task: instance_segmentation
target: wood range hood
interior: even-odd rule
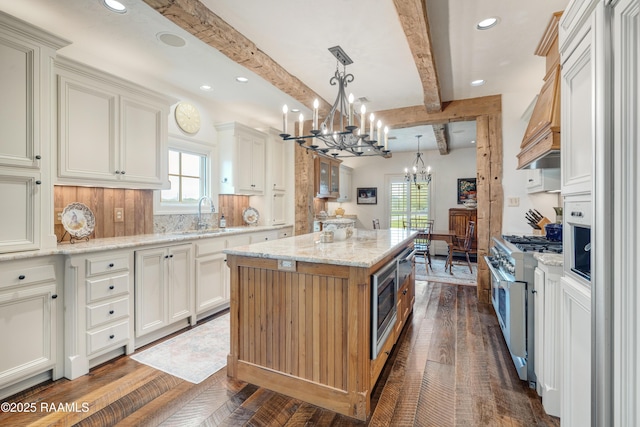
[[[560,66],[558,44],[558,26],[562,12],[555,12],[552,17],[534,54],[546,57],[546,74],[542,88],[538,96],[521,145],[521,150],[518,156],[518,169],[560,168]]]

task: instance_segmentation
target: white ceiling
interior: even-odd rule
[[[109,12],[98,0],[0,0],[0,10],[32,23],[73,42],[58,53],[179,98],[189,93],[201,102],[223,107],[228,117],[218,116],[218,122],[233,120],[235,111],[249,112],[260,122],[279,129],[282,103],[299,107],[308,115],[308,108],[181,29],[140,0],[121,0],[128,8],[126,15]],[[356,77],[349,89],[358,98],[367,97],[367,110],[372,111],[419,105],[423,102],[422,86],[392,0],[271,0],[200,0],[210,9],[251,40],[264,52],[331,104],[335,97],[335,88],[328,83],[336,68],[336,60],[327,49],[339,44],[355,62],[346,69]],[[564,9],[569,0],[522,1],[504,0],[427,0],[432,39],[443,101],[463,99],[518,91],[524,85],[541,85],[544,59],[534,55],[534,51],[553,12]],[[417,147],[415,135],[422,134],[421,149],[435,149],[435,140],[430,125],[407,129],[390,129],[390,148],[394,151],[413,151]],[[451,149],[466,147],[475,139],[475,123],[450,123],[448,134]],[[184,48],[169,47],[156,38],[162,31],[182,36],[188,42]],[[500,23],[491,30],[481,32],[475,28],[477,21],[490,16],[500,17]],[[468,84],[475,79],[485,79],[488,83],[478,88]],[[200,92],[199,86],[206,83],[214,87],[211,92]],[[236,83],[234,78],[241,75],[249,77],[249,83]]]

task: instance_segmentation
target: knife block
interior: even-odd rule
[[[551,222],[547,217],[543,217],[537,224],[540,228],[539,230],[535,229],[534,230],[534,235],[539,235],[544,236],[546,235],[545,226],[547,224],[551,223]]]

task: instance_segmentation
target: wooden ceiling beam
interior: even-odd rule
[[[446,124],[433,124],[432,126],[434,134],[438,149],[441,155],[445,155],[449,154],[448,140],[446,133]]]
[[[329,113],[331,105],[296,77],[292,75],[285,69],[257,47],[254,43],[239,32],[198,0],[144,0],[144,2],[168,19],[205,43],[219,51],[235,62],[249,69],[301,103],[310,107],[315,99],[320,100],[319,114],[324,117]]]
[[[425,0],[394,0],[395,7],[409,45],[411,51],[423,86],[424,105],[428,113],[440,112],[443,106],[441,96],[440,88],[431,40]]]
[[[375,113],[377,118],[379,119],[391,128],[404,128],[422,125],[429,125],[459,121],[474,121],[477,117],[501,113],[501,95],[493,95],[484,97],[444,102],[442,111],[429,113],[423,105],[379,111]]]

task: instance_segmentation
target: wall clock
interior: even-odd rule
[[[194,134],[199,131],[201,123],[200,120],[200,115],[198,109],[193,105],[189,103],[185,102],[181,102],[176,106],[175,113],[175,118],[178,125],[183,131],[190,134]]]

